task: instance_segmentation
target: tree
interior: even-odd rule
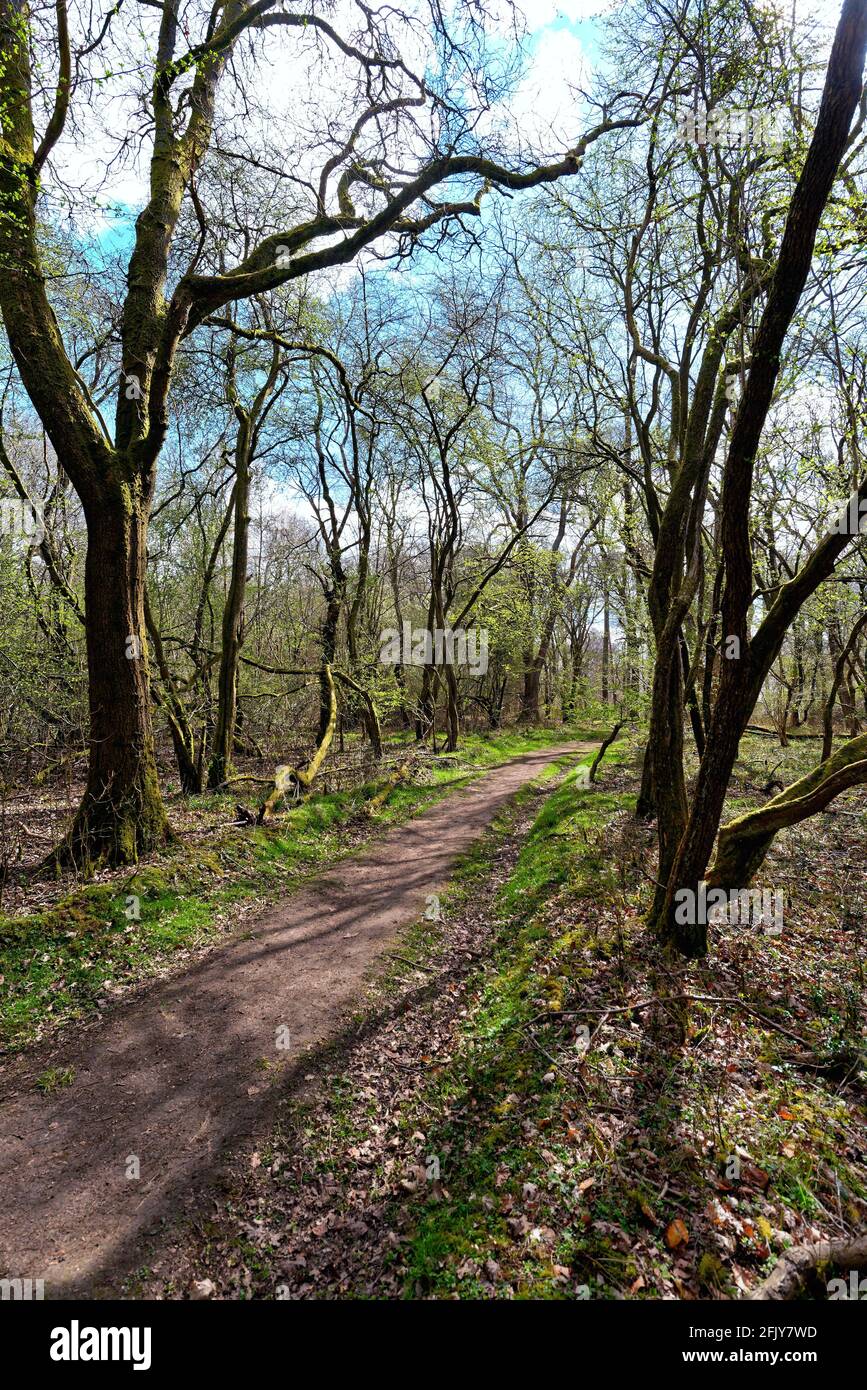
[[[510,167],[482,154],[471,136],[476,113],[461,114],[454,98],[455,66],[465,92],[473,63],[445,31],[438,6],[432,6],[437,60],[424,78],[413,74],[386,19],[358,4],[359,32],[347,39],[322,15],[279,9],[276,0],[227,0],[180,21],[172,0],[160,4],[152,60],[144,33],[136,67],[149,60],[150,88],[144,97],[150,126],[149,192],[136,224],[119,321],[119,373],[111,432],[67,351],[44,278],[45,236],[39,213],[40,186],[93,65],[111,41],[113,12],[74,46],[65,0],[58,0],[56,16],[57,83],[40,139],[34,131],[34,99],[41,111],[41,70],[51,59],[23,0],[0,0],[4,61],[0,75],[0,309],[20,379],[82,504],[88,530],[85,593],[90,719],[88,784],[59,859],[128,863],[158,845],[169,833],[155,767],[145,609],[147,534],[158,461],[169,423],[172,387],[180,346],[211,314],[329,266],[345,265],[390,235],[404,251],[424,233],[462,217],[478,217],[484,188],[530,189],[578,173],[588,147],[607,132],[644,119],[641,102],[625,96],[616,106],[633,112],[620,118],[610,109],[563,157],[552,164]],[[242,45],[277,31],[298,31],[299,40],[338,57],[354,77],[347,85],[348,126],[334,137],[316,182],[296,179],[289,219],[235,259],[199,195],[214,131],[218,90],[230,64],[243,64]],[[443,183],[482,180],[474,193],[438,203],[430,196]],[[178,240],[182,214],[191,208],[199,235]],[[417,113],[425,106],[432,115],[431,129],[423,137]],[[201,37],[185,40],[196,24]]]
[[[788,628],[808,596],[829,576],[851,537],[845,534],[829,534],[819,542],[797,574],[783,586],[754,635],[748,630],[753,591],[753,565],[749,525],[754,463],[779,370],[782,347],[809,273],[818,225],[849,138],[851,124],[860,100],[867,36],[867,3],[863,0],[845,0],[833,45],[816,127],[789,209],[779,256],[752,349],[750,366],[731,436],[723,478],[721,538],[727,571],[722,599],[722,632],[738,641],[739,658],[722,664],[718,693],[688,821],[672,860],[659,920],[662,934],[689,957],[706,952],[706,925],[675,922],[674,893],[685,888],[696,892],[710,856],[740,738]],[[859,499],[867,497],[867,476],[858,490]]]

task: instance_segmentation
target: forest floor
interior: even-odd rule
[[[370,965],[394,942],[397,931],[426,912],[436,918],[438,897],[456,861],[524,784],[550,766],[593,749],[592,743],[553,747],[541,745],[465,786],[443,800],[444,783],[432,783],[439,802],[351,854],[352,838],[343,842],[344,857],[291,896],[280,903],[190,966],[131,993],[128,981],[118,1002],[94,998],[94,981],[82,990],[78,972],[96,971],[101,989],[135,939],[165,924],[166,865],[146,867],[119,888],[117,879],[76,889],[69,898],[3,923],[4,957],[19,974],[5,991],[15,1052],[0,1071],[0,1260],[3,1276],[44,1278],[49,1297],[95,1287],[105,1270],[126,1264],[143,1230],[212,1183],[228,1144],[261,1132],[278,1094],[304,1078],[311,1049],[333,1038],[358,994]],[[208,906],[182,878],[169,909],[187,914]],[[135,901],[139,915],[118,921],[105,907]],[[252,832],[245,842],[273,848],[281,832]],[[87,1026],[57,1027],[87,1013],[84,1000],[96,1006],[96,1017]],[[47,998],[66,1006],[47,1022]],[[145,918],[149,892],[158,910]],[[220,861],[205,872],[223,878]],[[201,851],[191,856],[202,873]],[[37,937],[47,950],[33,953]]]
[[[460,864],[438,922],[421,922],[404,937],[400,956],[375,977],[354,1023],[309,1061],[304,1085],[284,1095],[272,1131],[239,1154],[204,1210],[167,1229],[121,1289],[127,1296],[215,1298],[740,1298],[754,1290],[787,1247],[862,1231],[867,1217],[867,1085],[863,972],[867,795],[853,790],[821,817],[779,837],[762,877],[785,896],[785,921],[780,936],[749,927],[714,927],[707,961],[674,968],[648,938],[642,920],[652,888],[653,832],[632,819],[637,772],[625,742],[610,749],[597,786],[586,790],[572,772],[525,788]],[[784,751],[756,736],[743,743],[728,811],[763,802],[771,776],[792,780],[816,754],[806,740]],[[677,992],[702,997],[685,1007],[670,997]],[[810,1294],[828,1296],[820,1281]]]
[[[324,996],[297,982],[268,1014],[276,956],[252,933],[142,994],[169,1004],[137,1041],[123,1022],[140,1007],[135,996],[88,1024],[50,1030],[16,1060],[34,1165],[3,1179],[8,1214],[11,1184],[32,1204],[34,1166],[49,1206],[87,1180],[105,1229],[149,1232],[86,1257],[74,1228],[54,1293],[73,1288],[77,1269],[90,1293],[163,1298],[740,1298],[754,1290],[787,1247],[862,1232],[867,1221],[867,1048],[864,1001],[867,793],[853,789],[820,816],[778,836],[759,885],[784,894],[784,925],[779,936],[753,926],[715,925],[706,961],[673,965],[643,927],[654,874],[655,831],[632,817],[638,774],[634,743],[626,738],[608,751],[596,785],[588,788],[549,747],[515,768],[509,793],[487,797],[509,768],[491,774],[375,843],[356,882],[351,857],[267,917],[276,943],[304,930],[297,907],[308,902],[314,953],[324,905],[329,906],[329,990]],[[804,738],[783,751],[769,738],[745,738],[725,814],[763,803],[775,778],[789,783],[813,762],[818,744]],[[465,852],[455,868],[437,864],[436,912],[423,915],[428,869],[409,836],[432,820]],[[95,1091],[66,1043],[87,1031],[115,1052],[120,1086],[112,1099]],[[174,1134],[162,1158],[179,1181],[173,1193],[144,1161],[137,1179],[121,1175],[130,1158],[144,1159],[155,1132]],[[76,1169],[76,1153],[51,1125],[69,1106],[103,1183]],[[353,937],[387,879],[381,929]],[[237,1118],[233,1145],[219,1152],[223,1109]],[[210,982],[205,1025],[195,1016],[199,974]],[[178,1082],[154,1108],[160,1069]],[[458,807],[469,799],[478,808],[470,836]],[[241,978],[211,968],[231,954]],[[195,1076],[204,1067],[212,1090],[200,1093]],[[111,1130],[118,1105],[131,1127]],[[290,1050],[279,1052],[279,1028],[288,1027]],[[381,858],[388,843],[407,852]],[[54,1074],[36,1074],[49,1057]]]

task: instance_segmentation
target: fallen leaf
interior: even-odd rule
[[[770,1180],[769,1176],[765,1171],[750,1163],[744,1163],[741,1167],[741,1181],[751,1186],[764,1190],[769,1184]]]
[[[685,1224],[680,1218],[676,1218],[669,1225],[665,1234],[665,1242],[669,1249],[673,1250],[684,1244],[688,1243],[689,1239],[689,1233]]]

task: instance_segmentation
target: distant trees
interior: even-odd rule
[[[609,52],[590,96],[576,94],[576,124],[588,132],[553,161],[495,133],[517,71],[486,39],[474,5],[456,5],[447,26],[438,6],[306,16],[268,3],[146,8],[135,26],[29,14],[13,0],[0,0],[7,61],[0,72],[0,301],[9,349],[3,371],[0,505],[41,517],[38,535],[0,538],[0,584],[9,619],[1,644],[3,765],[40,741],[42,760],[88,741],[88,785],[59,862],[131,862],[167,837],[155,737],[170,739],[181,793],[232,789],[248,760],[303,758],[357,729],[375,758],[389,723],[456,748],[464,724],[634,715],[649,720],[638,814],[656,818],[659,853],[652,921],[661,938],[690,956],[706,949],[703,930],[674,922],[673,893],[697,884],[711,862],[739,740],[749,721],[767,720],[781,741],[821,730],[821,761],[804,785],[782,791],[762,819],[723,828],[713,872],[755,872],[776,831],[856,782],[867,709],[867,541],[839,516],[864,498],[863,401],[867,364],[860,241],[864,217],[863,0],[845,0],[820,108],[805,87],[815,39],[751,0],[633,0],[606,21]],[[87,235],[88,193],[63,181],[63,159],[86,143],[96,82],[145,114],[139,131],[105,131],[104,161],[136,147],[149,172],[134,228],[122,207],[118,235]],[[485,669],[439,659],[433,636],[470,628],[485,631]],[[304,102],[285,107],[259,69],[273,54],[292,64]],[[71,200],[68,226],[50,200]],[[492,189],[527,196],[482,202]]]
[[[388,236],[401,254],[428,232],[446,232],[456,219],[477,217],[485,188],[528,189],[578,173],[587,147],[626,119],[642,119],[633,97],[620,103],[626,117],[606,113],[555,163],[500,163],[481,150],[472,133],[480,111],[501,93],[501,80],[483,56],[483,35],[470,6],[458,6],[456,34],[448,33],[438,5],[429,10],[431,57],[422,76],[401,55],[401,40],[417,32],[421,13],[354,8],[354,26],[344,34],[324,16],[279,8],[275,0],[192,5],[181,19],[173,3],[160,4],[140,16],[132,32],[115,16],[80,20],[59,3],[53,32],[18,0],[1,0],[0,23],[4,60],[0,74],[0,307],[17,374],[80,501],[89,534],[84,585],[90,715],[88,786],[59,860],[130,862],[165,839],[168,831],[155,765],[145,611],[148,529],[161,452],[169,430],[182,347],[213,314],[325,268],[348,264]],[[65,339],[45,274],[52,249],[40,202],[65,140],[81,143],[96,79],[116,68],[133,74],[133,86],[114,94],[141,111],[150,183],[127,256],[124,287],[83,357],[103,357],[102,403],[115,406],[111,428]],[[311,145],[307,131],[291,131],[279,165],[217,99],[226,79],[252,89],[255,63],[278,36],[290,36],[294,59],[305,71],[310,96],[320,90],[323,63],[339,96],[339,120],[320,112],[321,164],[298,177],[291,161]],[[255,204],[255,171],[266,167],[286,193],[272,208],[268,233],[254,240],[227,187],[244,188]],[[273,144],[286,133],[264,113],[267,139]],[[245,165],[245,180],[223,175],[233,159]],[[115,132],[116,154],[139,135]],[[451,194],[438,203],[434,192],[453,179]],[[46,92],[41,73],[56,72],[53,92]]]

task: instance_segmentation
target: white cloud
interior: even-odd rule
[[[591,67],[579,39],[567,30],[548,30],[541,35],[535,47],[531,65],[509,104],[510,112],[524,141],[547,150],[561,151],[573,144],[581,128],[579,89],[588,87]]]

